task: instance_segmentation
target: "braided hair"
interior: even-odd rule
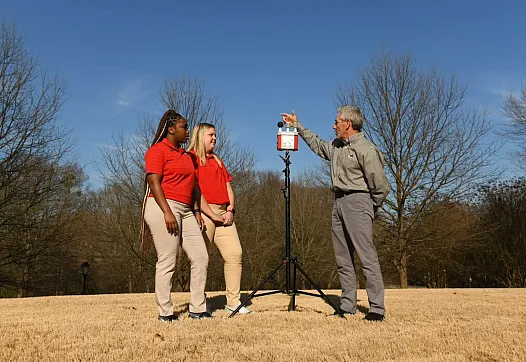
[[[151,145],[152,146],[157,143],[161,141],[166,137],[167,131],[170,126],[174,126],[179,120],[183,119],[183,116],[171,109],[164,113],[160,120],[154,139]]]
[[[174,126],[180,120],[184,117],[178,113],[174,110],[170,109],[165,112],[161,118],[156,132],[155,136],[151,145],[152,146],[162,141],[166,137],[167,131],[170,126]],[[147,226],[144,219],[146,203],[150,193],[150,188],[147,182],[147,174],[144,179],[144,183],[143,187],[144,193],[142,205],[141,226],[140,234],[141,250],[142,250],[144,246],[144,242],[146,231]]]

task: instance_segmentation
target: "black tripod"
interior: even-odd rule
[[[295,311],[295,301],[296,295],[302,294],[322,298],[331,306],[340,317],[345,318],[340,310],[322,291],[300,266],[296,256],[291,256],[290,235],[290,159],[289,151],[286,151],[286,156],[281,158],[285,163],[285,188],[282,189],[285,199],[285,215],[286,237],[286,251],[285,256],[281,264],[265,278],[253,292],[231,313],[230,318],[237,314],[242,307],[246,306],[249,301],[256,297],[281,293],[291,296],[291,302],[289,306],[289,311]],[[256,294],[263,286],[283,265],[286,269],[286,289]],[[320,295],[298,290],[296,282],[297,270],[301,273],[318,292]],[[291,264],[293,267],[291,271]]]

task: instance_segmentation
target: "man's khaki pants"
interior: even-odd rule
[[[163,213],[153,197],[149,197],[146,204],[145,215],[145,220],[151,231],[157,255],[155,282],[155,294],[160,316],[168,316],[173,314],[173,305],[171,297],[172,279],[175,268],[177,254],[180,244],[187,255],[191,265],[190,286],[190,296],[189,311],[193,313],[206,312],[205,288],[207,275],[208,259],[208,253],[200,229],[189,205],[170,200],[166,200],[175,216],[179,227],[179,235],[172,235],[168,233],[165,222]]]
[[[239,303],[240,295],[240,288],[242,265],[242,250],[235,223],[230,226],[220,226],[216,225],[207,217],[203,213],[203,218],[205,222],[205,227],[203,235],[208,245],[215,244],[219,250],[224,261],[224,272],[226,288],[227,305],[233,307]],[[215,213],[222,215],[226,213],[226,204],[220,205],[210,204],[210,206]]]

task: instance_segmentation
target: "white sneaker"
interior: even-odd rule
[[[238,314],[246,314],[253,313],[253,312],[244,306],[242,308],[241,307],[237,313]],[[239,303],[232,307],[230,306],[226,306],[226,311],[230,313],[234,312],[239,306],[242,303]]]

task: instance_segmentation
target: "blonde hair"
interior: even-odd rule
[[[192,134],[190,144],[187,150],[188,152],[193,151],[196,155],[199,161],[200,165],[206,165],[206,159],[205,136],[205,132],[211,129],[215,129],[215,126],[209,123],[200,123],[196,125],[192,131]],[[222,159],[212,152],[212,154],[218,163],[220,167],[223,167]]]

